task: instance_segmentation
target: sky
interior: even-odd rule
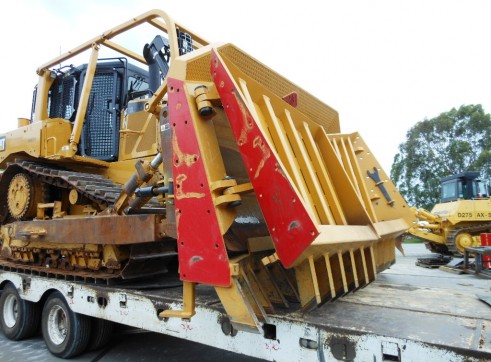
[[[491,2],[487,0],[428,0],[355,0],[333,1],[325,0],[279,1],[249,0],[240,2],[221,0],[198,1],[194,0],[145,0],[17,0],[10,3],[0,25],[2,37],[2,85],[0,89],[0,134],[17,127],[17,117],[29,117],[33,87],[37,81],[36,70],[40,65],[115,26],[151,9],[162,9],[179,23],[211,42],[231,42],[338,111],[342,133],[359,132],[385,170],[389,172],[399,145],[404,142],[407,131],[419,121],[431,118],[464,104],[482,104],[486,112],[491,112]]]

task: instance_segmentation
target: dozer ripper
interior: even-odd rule
[[[258,332],[276,308],[309,309],[371,283],[377,274],[395,262],[395,242],[409,227],[414,216],[359,134],[340,134],[338,112],[231,44],[211,44],[156,9],[113,28],[39,67],[31,119],[19,119],[19,128],[0,136],[0,168],[4,169],[0,183],[1,252],[3,265],[76,281],[117,283],[122,280],[178,274],[183,284],[182,310],[168,308],[160,313],[161,317],[191,318],[195,313],[196,284],[213,285],[234,327]],[[157,33],[151,42],[139,44],[142,53],[120,43],[119,36],[147,24]],[[79,66],[59,66],[83,53],[89,53],[87,64]],[[99,59],[99,49],[104,46],[119,54],[109,59]]]
[[[441,202],[435,205],[431,211],[413,208],[415,215],[420,221],[412,226],[409,230],[409,234],[425,241],[427,248],[433,252],[458,256],[462,256],[466,247],[481,246],[480,233],[491,232],[491,202],[486,185],[480,179],[480,173],[476,171],[468,171],[454,175],[441,178]]]

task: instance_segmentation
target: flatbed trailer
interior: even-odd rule
[[[198,285],[197,314],[188,320],[175,318],[163,319],[158,316],[163,309],[182,309],[182,289],[177,279],[169,278],[156,284],[148,283],[135,289],[130,285],[107,285],[97,281],[67,280],[44,273],[38,273],[4,265],[0,273],[0,285],[10,282],[14,284],[22,298],[35,302],[42,300],[47,294],[56,290],[61,292],[74,312],[168,335],[265,360],[286,361],[486,361],[491,359],[491,307],[483,301],[490,298],[489,280],[471,275],[459,275],[441,271],[421,268],[414,265],[415,255],[425,255],[421,245],[409,245],[409,257],[398,257],[398,263],[390,270],[381,274],[370,286],[309,312],[277,311],[264,326],[262,334],[233,330],[213,288]]]

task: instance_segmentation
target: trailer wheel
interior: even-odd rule
[[[82,353],[86,350],[90,339],[91,325],[91,321],[90,317],[73,312],[69,307],[65,299],[61,293],[55,292],[49,297],[44,306],[42,314],[42,331],[44,339],[48,349],[53,355],[63,358],[70,358]]]
[[[92,330],[90,340],[88,347],[88,351],[93,351],[105,347],[109,342],[112,336],[114,329],[114,323],[110,321],[98,318],[92,318]]]
[[[12,283],[8,283],[3,290],[0,299],[0,322],[2,330],[6,337],[12,340],[19,340],[28,338],[34,335],[38,330],[40,319],[40,308],[39,304],[23,300],[19,295],[15,287]]]

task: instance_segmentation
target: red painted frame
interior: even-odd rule
[[[319,233],[311,217],[303,205],[299,200],[299,196],[290,182],[285,176],[285,171],[282,164],[269,144],[249,109],[245,100],[241,98],[237,85],[214,48],[211,57],[211,73],[232,129],[245,165],[268,227],[279,258],[285,267],[290,267],[305,249],[309,246]]]
[[[220,229],[209,185],[206,169],[199,146],[197,134],[190,108],[190,106],[197,107],[188,103],[184,82],[178,79],[168,78],[168,106],[170,121],[173,133],[173,171],[175,196],[176,218],[178,237],[178,255],[181,280],[225,287],[230,286],[230,268],[224,241]],[[195,122],[202,122],[200,118]]]

